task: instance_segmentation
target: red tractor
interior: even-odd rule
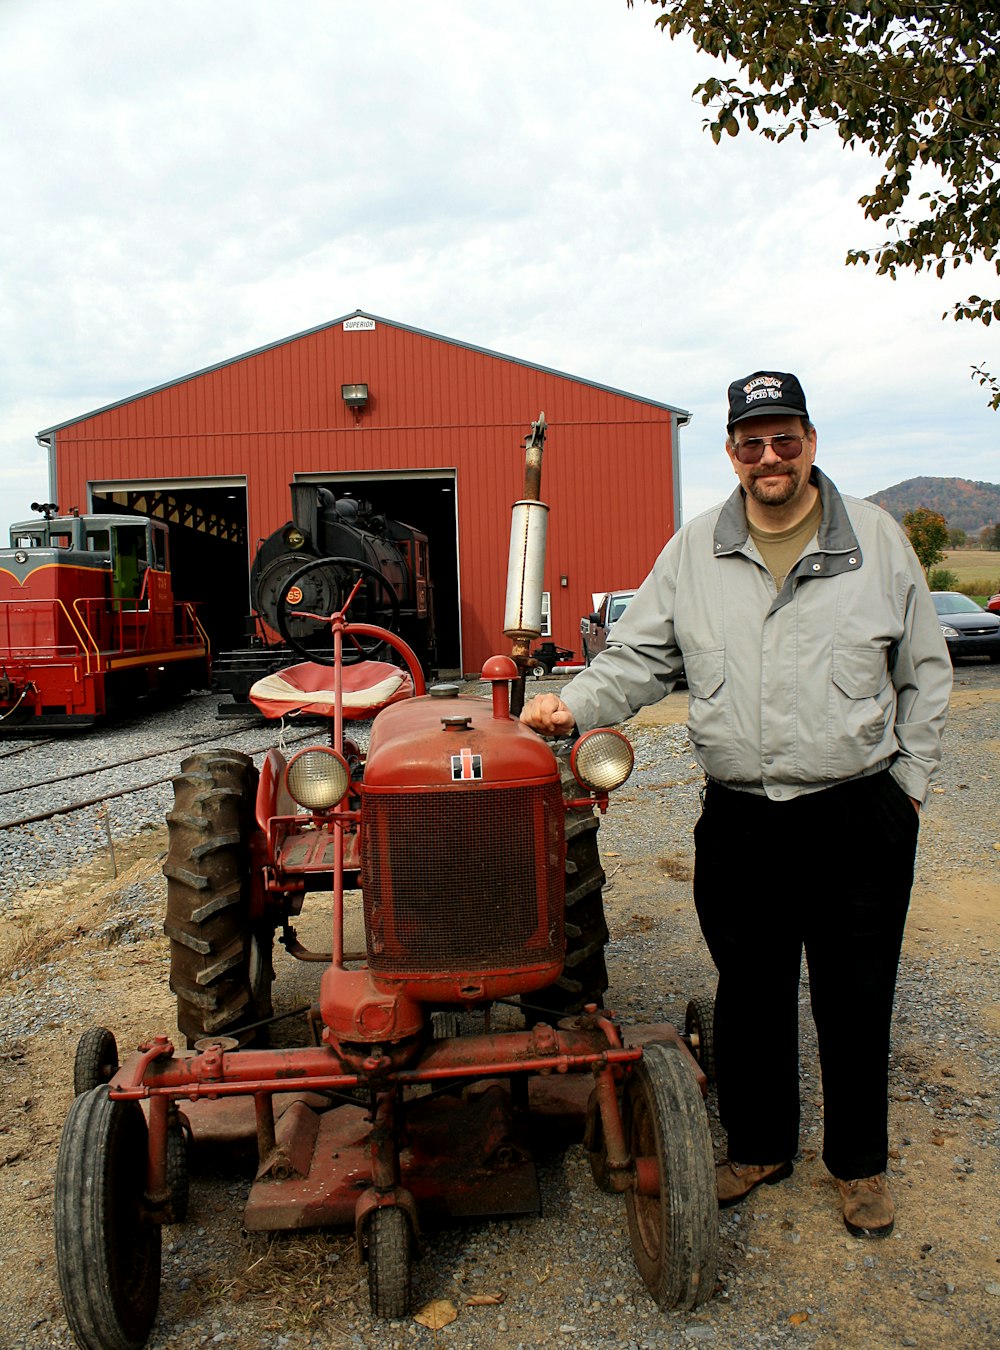
[[[487,700],[443,684],[426,691],[417,657],[391,629],[350,621],[350,595],[333,615],[311,615],[301,607],[313,562],[289,579],[287,609],[326,627],[333,638],[328,667],[310,662],[260,683],[254,701],[273,714],[296,709],[330,716],[330,743],[268,753],[259,774],[247,756],[227,750],[195,754],[182,764],[169,823],[167,930],[183,1051],[159,1034],[119,1066],[114,1036],[102,1027],[86,1033],[78,1046],[74,1098],[60,1144],[55,1190],[56,1261],[67,1318],[79,1345],[94,1350],[142,1346],[154,1322],[159,1294],[161,1228],[187,1212],[187,1142],[216,1113],[250,1101],[259,1162],[243,1220],[248,1231],[349,1225],[366,1266],[373,1314],[402,1317],[409,1303],[411,1259],[429,1222],[495,1213],[538,1212],[538,1195],[528,1145],[534,1089],[575,1076],[588,1104],[586,1141],[598,1185],[625,1196],[631,1242],[640,1273],[659,1306],[689,1308],[708,1300],[716,1282],[717,1214],[712,1148],[696,1062],[672,1027],[646,1048],[625,1045],[619,1026],[599,1007],[607,984],[596,814],[632,770],[632,747],[617,731],[592,731],[559,754],[511,713],[523,691],[544,515],[530,463],[541,451],[544,420],[530,436],[526,500],[516,504],[506,627],[515,653],[486,661]],[[277,929],[291,955],[324,962],[317,999],[304,1012],[302,1037],[288,1048],[258,1046],[272,1019],[272,942]],[[305,951],[291,924],[308,891],[332,890],[331,951]],[[361,890],[366,952],[344,950],[345,895]],[[374,717],[366,755],[343,733],[350,720]],[[376,646],[402,663],[376,660]]]

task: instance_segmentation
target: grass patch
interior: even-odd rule
[[[657,859],[657,865],[663,874],[671,879],[681,881],[689,881],[693,879],[693,869],[687,860],[673,855],[669,855]]]
[[[121,896],[126,889],[159,874],[162,865],[159,858],[141,857],[119,873],[117,878],[96,879],[108,866],[107,859],[99,859],[69,874],[50,886],[35,888],[21,899],[21,912],[0,916],[0,981],[9,979],[14,972],[42,965],[68,943],[77,944],[119,910]]]
[[[322,1323],[326,1332],[340,1331],[346,1338],[362,1304],[367,1302],[366,1279],[360,1266],[354,1266],[353,1237],[275,1233],[250,1239],[246,1269],[236,1275],[202,1291],[207,1301],[254,1304],[273,1330],[309,1332]],[[352,1265],[345,1287],[343,1279],[330,1278],[342,1260]]]
[[[16,970],[45,963],[53,953],[70,941],[80,936],[81,930],[71,916],[31,914],[0,921],[0,980],[8,980]]]
[[[982,600],[1000,591],[1000,552],[985,550],[950,550],[945,553],[945,558],[938,566],[953,573],[957,579],[955,589],[968,596]]]

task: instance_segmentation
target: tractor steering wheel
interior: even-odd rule
[[[344,583],[338,578],[331,584],[330,571],[339,570],[347,573],[347,591],[354,584],[357,574],[375,581],[389,602],[390,620],[381,626],[394,633],[398,630],[400,611],[398,598],[385,576],[376,567],[358,560],[342,557],[327,557],[310,561],[290,575],[277,602],[277,621],[280,635],[303,659],[327,666],[335,665],[334,654],[308,648],[301,637],[291,632],[290,623],[291,619],[313,620],[316,625],[327,624],[332,613],[336,612],[344,592]],[[348,629],[342,649],[342,662],[348,664],[370,658],[387,644],[381,640],[363,642]],[[318,604],[330,609],[330,613],[317,614],[312,607]],[[294,599],[289,598],[297,591],[299,595]],[[314,571],[320,575],[310,577]]]

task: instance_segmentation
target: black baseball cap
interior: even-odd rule
[[[728,392],[729,412],[727,428],[730,432],[736,423],[752,417],[777,414],[787,414],[809,420],[804,393],[796,376],[787,372],[771,371],[757,371],[752,374],[737,380],[730,384]]]

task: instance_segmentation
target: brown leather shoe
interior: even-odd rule
[[[859,1237],[885,1237],[892,1233],[894,1222],[894,1204],[884,1176],[875,1176],[847,1181],[837,1179],[842,1200],[844,1222],[850,1232]]]
[[[757,1186],[763,1183],[771,1185],[791,1175],[793,1168],[791,1161],[765,1165],[741,1164],[727,1159],[716,1164],[718,1202],[721,1209],[740,1202]]]

